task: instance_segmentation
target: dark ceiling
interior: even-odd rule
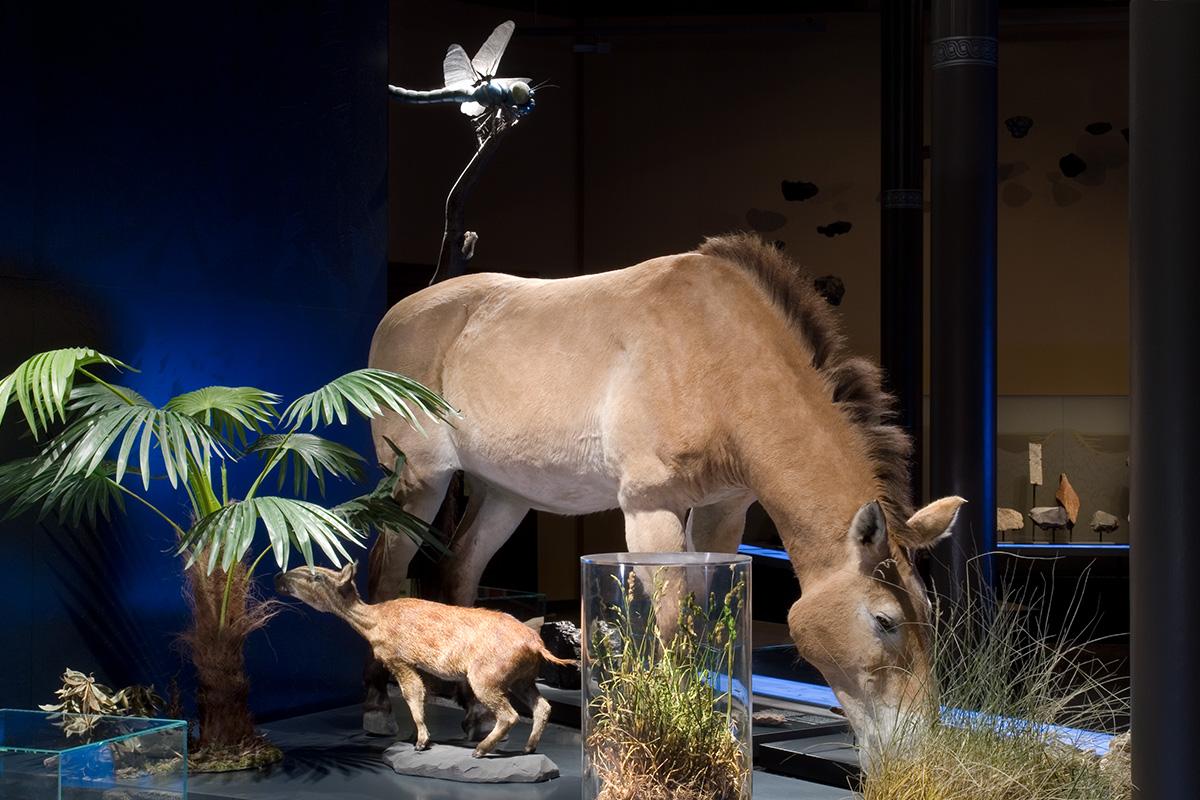
[[[786,2],[759,0],[742,0],[738,2],[707,0],[471,0],[472,4],[511,11],[580,18],[690,16],[829,13],[840,12],[878,12],[884,0],[793,0]],[[1054,9],[1122,9],[1128,7],[1128,0],[999,0],[1000,10],[1013,9],[1048,11]]]

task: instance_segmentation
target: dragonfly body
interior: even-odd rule
[[[443,62],[444,88],[429,90],[415,90],[389,85],[391,95],[404,103],[421,104],[459,103],[463,113],[474,118],[493,116],[497,113],[515,118],[527,113],[534,107],[533,92],[528,78],[496,78],[499,62],[516,26],[510,20],[495,29],[472,60],[458,43],[449,47]]]
[[[413,90],[396,86],[388,87],[391,94],[406,103],[419,104],[456,103],[479,106],[483,109],[503,107],[509,107],[520,115],[532,110],[533,102],[532,91],[527,82],[520,79],[495,79],[486,81],[474,86],[464,86],[448,87],[432,90]],[[470,113],[468,109],[464,109],[464,113]]]

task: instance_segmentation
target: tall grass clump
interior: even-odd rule
[[[620,593],[621,601],[612,607],[612,624],[597,630],[591,647],[600,679],[589,709],[591,720],[586,740],[600,787],[597,800],[732,800],[749,797],[749,757],[737,737],[737,726],[749,724],[746,714],[736,713],[733,676],[737,632],[736,619],[745,600],[745,584],[738,580],[720,602],[711,596],[707,614],[690,594],[674,605],[664,595],[664,582],[657,580],[648,610],[641,617],[633,611],[636,580],[632,571]],[[673,606],[679,609],[678,616],[661,627],[655,615]]]
[[[1048,592],[1025,587],[992,593],[979,589],[979,581],[960,602],[949,608],[940,608],[931,627],[932,703],[917,718],[924,720],[893,745],[873,754],[861,790],[864,800],[1123,800],[1130,796],[1127,739],[1118,740],[1103,759],[1088,749],[1081,737],[1064,732],[1062,728],[1114,732],[1129,710],[1126,694],[1108,668],[1092,654],[1094,624],[1079,625],[1079,591],[1069,605],[1065,631],[1051,630]]]

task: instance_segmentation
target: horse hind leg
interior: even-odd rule
[[[473,514],[468,513],[465,528],[457,535],[443,566],[444,584],[449,602],[455,605],[472,606],[476,601],[481,575],[493,556],[508,539],[530,510],[525,501],[495,487],[473,482],[473,504],[477,492],[480,498]]]

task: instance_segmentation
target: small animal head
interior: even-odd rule
[[[930,683],[930,626],[932,610],[924,583],[911,561],[910,551],[931,547],[950,532],[964,499],[952,496],[935,501],[916,513],[895,531],[889,531],[884,510],[875,500],[861,507],[850,522],[837,565],[803,584],[801,597],[788,612],[789,630],[801,655],[820,670],[836,694],[863,747],[866,762],[883,748],[902,745],[928,710]]]
[[[318,567],[301,567],[277,575],[275,581],[276,592],[282,595],[294,597],[320,611],[331,612],[346,607],[360,599],[354,583],[356,563],[352,561],[339,571]]]

